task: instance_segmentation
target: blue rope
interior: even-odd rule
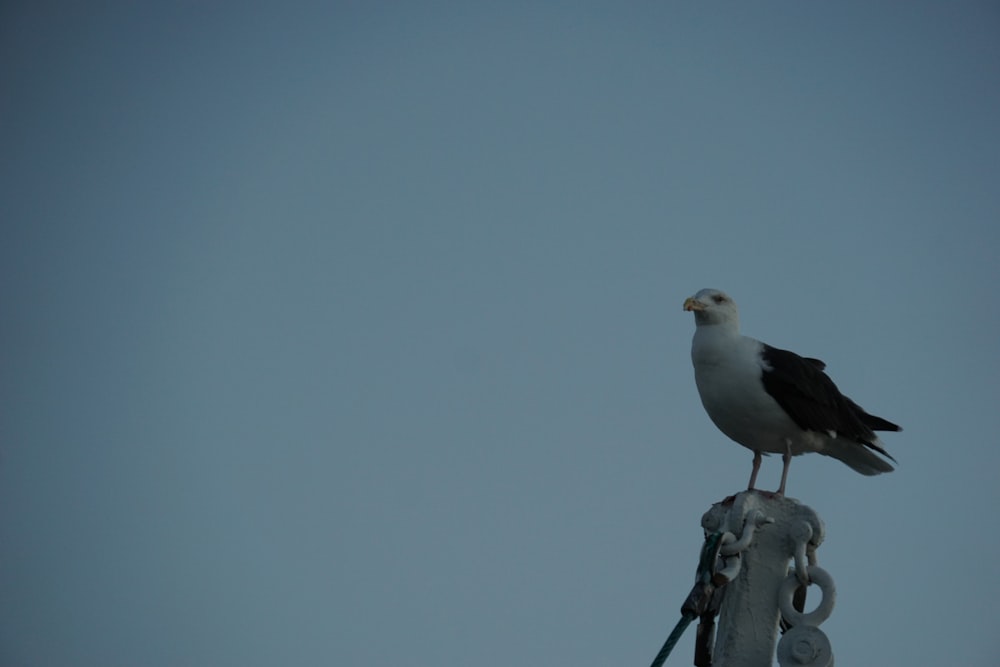
[[[652,662],[651,667],[661,667],[686,629],[696,617],[692,615],[685,614],[677,623],[657,655]]]
[[[651,667],[661,667],[686,629],[694,619],[705,613],[709,606],[715,589],[712,580],[721,539],[723,533],[716,532],[706,536],[700,555],[695,586],[682,607],[682,617],[675,626],[657,655],[652,662]]]

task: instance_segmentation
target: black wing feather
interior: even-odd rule
[[[764,344],[762,353],[765,362],[771,368],[762,373],[764,388],[799,427],[805,430],[824,432],[835,431],[840,435],[854,440],[889,456],[882,448],[874,444],[876,437],[874,431],[900,431],[900,427],[884,419],[869,414],[850,399],[842,394],[834,383],[823,371],[825,364],[818,360],[799,356],[793,352],[772,347]]]
[[[816,367],[820,370],[825,370],[826,366],[825,362],[821,360],[814,358],[807,357],[803,357],[804,360],[810,363]]]

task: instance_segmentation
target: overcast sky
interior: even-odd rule
[[[823,516],[828,535],[817,556],[838,585],[837,605],[823,628],[841,665],[995,665],[1000,446],[994,429],[1000,400],[1000,9],[993,2],[566,2],[496,3],[5,3],[0,18],[0,661],[12,667],[251,667],[277,665],[550,666],[648,665],[672,626],[694,578],[704,510],[746,486],[752,454],[716,431],[698,401],[689,356],[693,319],[680,304],[701,287],[723,288],[740,303],[744,333],[822,360],[842,390],[871,411],[905,426],[883,440],[900,465],[891,475],[863,478],[836,460],[813,455],[793,460],[787,491]],[[760,486],[777,488],[781,461],[771,456],[761,471]],[[693,628],[667,664],[692,664]]]

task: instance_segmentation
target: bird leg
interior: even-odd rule
[[[748,486],[748,491],[753,491],[755,488],[756,479],[758,474],[762,459],[762,453],[758,450],[754,450],[754,454],[752,466],[752,472]]]
[[[786,450],[782,455],[783,467],[780,485],[776,495],[780,496],[784,496],[788,472],[792,456],[790,442],[786,442]]]

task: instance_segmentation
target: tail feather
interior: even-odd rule
[[[821,453],[838,459],[856,471],[864,475],[870,476],[893,471],[894,467],[875,453],[872,449],[876,450],[888,457],[893,458],[876,443],[860,443],[842,439],[832,439],[827,441],[826,445]]]

